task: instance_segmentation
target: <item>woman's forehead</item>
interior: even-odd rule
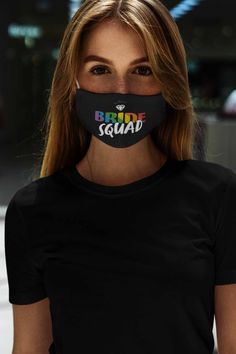
[[[118,60],[126,61],[128,63],[135,59],[147,57],[146,56],[145,48],[144,44],[140,39],[136,32],[130,28],[125,29],[118,25],[118,26],[113,23],[99,24],[86,34],[83,44],[83,60],[90,60],[86,57],[97,56],[109,59],[110,61],[115,62]]]

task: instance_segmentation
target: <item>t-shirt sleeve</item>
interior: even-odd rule
[[[42,275],[39,268],[35,266],[32,260],[32,252],[30,252],[29,244],[27,243],[26,230],[22,214],[17,206],[14,196],[10,201],[6,211],[5,220],[5,251],[6,267],[9,291],[9,302],[13,304],[29,304],[41,300],[47,296],[42,280]]]
[[[221,200],[220,201],[220,207],[218,217],[217,227],[215,237],[215,285],[219,285],[236,283],[236,174],[230,169],[230,174]]]

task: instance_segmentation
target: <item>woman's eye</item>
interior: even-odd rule
[[[104,72],[103,72],[106,67],[96,67],[94,68],[93,68],[89,71],[94,75],[103,75]],[[95,71],[98,70],[98,71],[96,74]]]
[[[152,73],[151,69],[147,66],[139,66],[141,67],[137,67],[135,71],[139,70],[138,71],[138,75],[145,76],[150,76]],[[90,71],[92,74],[93,75],[102,75],[106,72],[103,71],[107,70],[107,68],[103,66],[99,66],[91,69]],[[149,74],[146,73],[149,71]]]
[[[141,69],[141,74],[139,75],[146,76],[148,76],[152,74],[152,72],[150,68],[146,66],[141,66],[136,69]],[[146,75],[145,72],[146,74],[148,69],[150,73],[151,74],[148,74]]]

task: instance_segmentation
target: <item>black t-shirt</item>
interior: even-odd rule
[[[128,184],[117,186],[106,186],[92,182],[79,174],[75,165],[64,168],[47,177],[39,178],[18,190],[11,199],[7,209],[5,221],[5,250],[9,288],[9,302],[13,304],[30,304],[49,297],[53,329],[53,341],[48,352],[55,354],[69,354],[73,353],[92,354],[99,352],[105,354],[154,354],[158,353],[173,354],[213,354],[214,340],[212,331],[214,314],[214,285],[236,283],[236,174],[230,169],[215,163],[197,160],[187,160],[179,161],[168,159],[160,169],[151,175]]]

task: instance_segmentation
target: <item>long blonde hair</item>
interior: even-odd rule
[[[80,53],[85,33],[102,21],[110,19],[117,19],[123,24],[133,28],[144,42],[154,77],[161,84],[163,96],[170,106],[167,116],[160,126],[152,131],[151,135],[154,142],[161,152],[172,158],[180,160],[193,158],[194,134],[198,122],[193,108],[188,79],[188,74],[185,49],[177,25],[166,7],[159,0],[86,0],[76,12],[66,28],[61,44],[57,64],[55,69],[49,96],[47,113],[41,129],[47,128],[44,134],[43,147],[40,158],[40,177],[48,176],[60,169],[72,164],[75,164],[84,157],[89,146],[91,134],[81,126],[76,118],[74,106],[76,87],[76,77],[80,63]]]

